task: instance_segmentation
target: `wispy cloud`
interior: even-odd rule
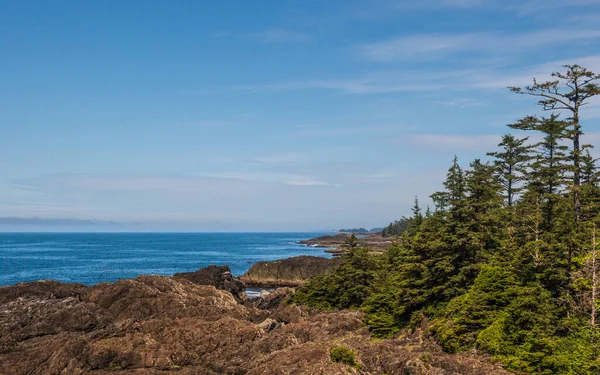
[[[388,93],[406,91],[427,91],[441,89],[440,85],[432,79],[426,80],[420,82],[406,75],[399,75],[391,79],[387,79],[388,73],[376,73],[357,78],[313,80],[293,81],[265,84],[247,85],[234,87],[236,90],[279,91],[293,91],[298,90],[321,89],[332,90],[347,94],[365,94]]]
[[[550,73],[554,71],[560,70],[563,65],[572,64],[578,64],[596,72],[600,71],[600,55],[591,55],[587,56],[583,56],[567,59],[550,61],[545,63],[516,68],[509,68],[498,70],[479,71],[474,73],[471,77],[470,82],[470,87],[475,88],[505,88],[508,86],[521,86],[531,84],[534,77],[539,81],[552,79]]]
[[[561,60],[550,61],[540,64],[522,65],[517,67],[503,64],[491,64],[479,66],[455,68],[448,68],[444,70],[415,67],[403,69],[378,71],[360,76],[334,80],[330,79],[302,81],[296,81],[240,86],[236,87],[237,90],[276,91],[289,91],[319,89],[336,91],[345,94],[375,94],[405,92],[433,92],[443,90],[447,92],[465,91],[469,90],[496,89],[506,90],[506,86],[520,86],[531,84],[534,77],[540,80],[551,79],[550,73],[561,69],[562,65],[569,64],[579,64],[593,71],[600,71],[600,55],[590,55]],[[464,98],[460,98],[453,101],[445,102],[448,106],[464,107],[481,105],[477,101]]]
[[[515,0],[511,0],[507,2],[505,9],[513,12],[521,16],[545,17],[549,14],[555,14],[569,8],[576,9],[578,8],[585,12],[590,12],[590,7],[599,5],[597,0],[571,0],[567,1],[557,0],[531,0],[525,1]],[[486,2],[494,7],[489,0]],[[494,9],[498,9],[497,4]]]
[[[437,5],[451,7],[457,7],[461,8],[477,6],[489,3],[489,0],[437,0]]]
[[[326,182],[317,180],[317,179],[311,177],[301,176],[293,176],[283,182],[289,185],[302,186],[332,186],[332,185]],[[342,185],[336,184],[333,186],[340,186]]]
[[[392,126],[383,126],[375,124],[366,124],[362,126],[350,126],[342,127],[324,126],[316,127],[312,126],[308,127],[300,127],[292,130],[282,138],[289,139],[318,139],[336,137],[361,136],[363,137],[371,134],[378,135],[383,133],[387,133],[401,129],[403,127],[398,125]]]
[[[306,33],[291,30],[281,29],[269,29],[261,32],[253,33],[246,34],[247,37],[258,40],[265,43],[295,42],[304,42],[310,40],[310,35]]]
[[[466,108],[486,106],[487,104],[483,101],[473,98],[455,98],[457,99],[442,100],[438,100],[433,103],[446,107],[461,108]]]
[[[411,60],[439,58],[447,54],[477,48],[473,45],[476,39],[482,39],[480,35],[473,34],[457,35],[430,34],[426,35],[410,35],[364,45],[357,47],[359,54],[366,59],[379,62],[386,62],[402,60],[406,61]]]
[[[29,218],[15,217],[0,217],[0,225],[32,225],[55,226],[73,225],[78,226],[86,226],[109,225],[116,225],[115,221],[108,221],[89,219],[54,218],[45,218],[33,217]]]
[[[501,140],[501,134],[447,134],[437,133],[435,134],[408,134],[400,138],[393,139],[391,141],[424,151],[439,151],[443,152],[450,151],[458,154],[464,152],[479,153],[479,157],[485,157],[485,153],[496,149]],[[591,144],[594,146],[600,146],[600,132],[586,132],[582,137],[582,142],[586,144]],[[542,134],[535,132],[525,132],[515,131],[516,137],[528,137],[529,144],[535,144],[542,140]],[[567,146],[571,147],[571,142],[565,142]],[[511,129],[506,129],[506,133],[512,131]],[[595,150],[597,154],[600,150]]]
[[[306,161],[310,160],[306,155],[294,153],[287,153],[283,154],[279,154],[266,156],[255,157],[244,160],[252,163],[272,165],[270,164],[285,164],[306,162]]]
[[[327,182],[317,180],[310,176],[275,172],[226,172],[191,176],[177,175],[171,176],[165,175],[147,176],[141,175],[133,176],[110,174],[54,174],[34,178],[13,180],[14,186],[27,189],[35,189],[43,191],[58,189],[68,191],[72,189],[82,189],[94,191],[130,191],[134,192],[151,191],[166,191],[174,193],[181,192],[197,192],[204,191],[213,186],[218,189],[225,182],[236,180],[247,182],[311,186],[329,186]]]
[[[567,43],[590,42],[600,39],[600,29],[562,29],[558,28],[522,33],[507,34],[493,33],[471,33],[450,35],[446,34],[424,34],[403,36],[383,41],[368,44],[357,47],[359,54],[369,60],[379,62],[430,60],[438,59],[464,52],[476,52],[495,55],[508,54],[516,54],[526,50],[536,50]]]
[[[501,135],[485,134],[409,134],[392,141],[423,150],[448,150],[456,152],[462,152],[466,151],[473,152],[485,152],[494,149],[496,145],[500,142]]]
[[[274,28],[256,32],[243,33],[227,31],[216,31],[212,33],[212,36],[216,38],[225,38],[230,37],[243,38],[258,41],[264,43],[303,42],[310,40],[310,34],[303,32],[292,30],[278,28]]]
[[[393,10],[411,10],[425,9],[429,10],[446,9],[484,9],[493,12],[506,12],[515,13],[519,15],[525,15],[536,14],[541,15],[567,8],[581,8],[585,9],[598,4],[597,0],[571,0],[567,1],[561,0],[505,0],[501,1],[491,0],[422,0],[417,2],[402,0],[385,0],[379,4],[379,10],[389,12]],[[372,5],[372,2],[365,2],[365,4]]]
[[[598,10],[598,0],[505,0],[501,1],[493,0],[422,0],[418,1],[396,0],[386,0],[376,1],[363,0],[356,3],[350,16],[354,18],[373,20],[384,18],[413,16],[416,12],[477,12],[499,14],[520,17],[526,17],[530,20],[535,19],[545,19],[552,18],[553,24],[568,24],[568,19],[564,17],[565,11],[571,14],[588,14],[592,11]]]
[[[271,177],[266,174],[260,177],[250,174],[224,173],[217,177],[173,176],[140,176],[77,174],[48,175],[18,181],[18,187],[26,185],[40,192],[46,198],[69,203],[76,201],[95,206],[72,217],[83,219],[93,217],[102,220],[114,220],[125,224],[139,223],[147,228],[154,221],[162,229],[166,225],[181,229],[181,225],[194,230],[217,229],[224,225],[231,230],[262,228],[293,230],[307,226],[337,226],[348,222],[348,216],[355,217],[357,221],[376,224],[380,220],[386,221],[394,218],[400,205],[409,204],[411,199],[405,198],[414,196],[414,186],[433,185],[431,173],[406,173],[399,175],[343,176],[334,168],[326,173],[318,169],[321,165],[315,164],[309,168],[317,177],[300,173],[275,173],[279,182],[264,182]],[[22,217],[40,216],[45,218],[70,217],[58,208],[53,211],[39,212],[33,204],[3,211],[5,216]],[[406,185],[406,181],[411,181],[408,194],[397,194]],[[368,184],[369,194],[363,194]],[[356,202],[349,207],[348,201]],[[325,174],[330,180],[322,179]],[[380,183],[385,178],[386,184]]]
[[[224,179],[237,180],[251,182],[259,182],[303,186],[328,186],[332,185],[324,181],[319,180],[312,176],[294,174],[282,172],[259,171],[257,172],[224,172],[205,175],[205,177],[211,178]]]

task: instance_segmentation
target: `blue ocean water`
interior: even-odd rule
[[[193,271],[211,264],[227,264],[235,275],[243,274],[254,262],[273,260],[300,255],[328,256],[322,249],[298,245],[297,241],[318,236],[318,233],[0,233],[0,285],[11,285],[19,282],[51,279],[66,282],[75,282],[90,285],[100,282],[135,277],[140,274],[172,275],[177,272]]]

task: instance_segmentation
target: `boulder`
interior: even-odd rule
[[[276,308],[283,302],[289,298],[295,291],[291,288],[284,287],[286,288],[276,288],[278,289],[268,291],[266,290],[261,291],[260,297],[253,301],[253,303],[256,307],[260,309],[271,310]]]

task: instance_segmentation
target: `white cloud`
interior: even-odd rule
[[[310,36],[305,33],[291,30],[281,29],[270,29],[260,32],[247,34],[248,37],[267,43],[294,42],[304,42],[309,40]]]
[[[330,184],[324,181],[320,181],[311,176],[299,175],[295,174],[263,171],[258,172],[227,172],[208,174],[204,177],[223,179],[229,179],[253,182],[261,182],[277,184],[297,185],[308,186],[329,186]]]
[[[565,10],[565,8],[579,8],[584,12],[589,11],[591,6],[595,6],[599,5],[597,0],[571,0],[567,1],[559,0],[529,0],[525,1],[519,0],[511,0],[506,4],[505,9],[516,13],[522,16],[536,16],[541,17],[550,14],[555,14]],[[489,1],[488,4],[492,4]]]
[[[310,160],[306,155],[294,153],[284,153],[286,154],[281,154],[266,156],[250,158],[246,160],[253,163],[264,164],[285,164],[305,162]]]
[[[412,35],[364,45],[358,47],[359,54],[369,60],[381,62],[385,62],[401,60],[415,60],[439,57],[446,53],[469,50],[473,49],[476,39],[481,39],[481,36],[475,34],[455,35],[429,34],[427,35]]]
[[[285,82],[270,84],[237,87],[238,89],[253,90],[293,91],[298,90],[320,89],[337,91],[346,94],[375,94],[401,92],[455,92],[459,91],[499,89],[505,91],[508,86],[524,86],[532,83],[534,77],[540,80],[551,80],[550,72],[560,70],[564,64],[578,64],[585,67],[594,72],[600,72],[600,55],[589,55],[567,59],[555,60],[538,64],[524,65],[517,67],[500,64],[481,64],[472,68],[466,67],[454,69],[448,68],[442,71],[419,67],[393,70],[377,71],[361,76],[335,80],[318,80]],[[483,102],[460,97],[455,100],[449,100],[437,103],[450,106],[463,107],[484,105]]]
[[[395,140],[396,142],[404,144],[411,147],[423,150],[434,150],[438,151],[443,150],[457,152],[462,152],[466,151],[473,152],[480,152],[484,153],[488,151],[493,150],[500,141],[501,135],[482,134],[409,134]]]
[[[220,189],[222,185],[232,183],[224,180],[237,180],[252,183],[283,184],[309,186],[329,186],[327,182],[317,180],[310,176],[264,171],[266,172],[227,172],[208,174],[197,176],[127,176],[108,174],[58,174],[43,176],[38,178],[22,179],[13,181],[14,185],[22,188],[33,189],[80,189],[102,191],[164,191],[176,193],[181,192],[200,192]]]
[[[275,91],[288,91],[318,89],[334,90],[346,94],[372,94],[417,91],[431,91],[438,90],[444,87],[443,82],[449,78],[460,74],[460,72],[453,71],[447,72],[433,72],[429,73],[404,71],[394,71],[376,72],[358,77],[353,77],[341,79],[333,79],[311,80],[293,81],[264,84],[236,86],[234,89],[240,90]]]
[[[322,181],[320,181],[310,177],[300,176],[295,176],[283,182],[289,185],[302,186],[331,186],[330,184]],[[337,185],[335,186],[339,186],[341,185]]]
[[[312,126],[300,127],[292,130],[282,138],[291,139],[317,139],[334,137],[357,136],[363,137],[372,134],[388,133],[402,128],[404,126],[388,126],[380,125],[366,124],[362,126],[352,126],[342,127],[324,126],[316,127]]]
[[[305,42],[310,39],[310,35],[306,33],[302,32],[284,29],[275,28],[251,33],[235,33],[230,31],[222,30],[213,32],[211,35],[216,38],[224,38],[233,37],[250,39],[265,43],[301,42]]]
[[[600,55],[591,55],[567,59],[550,61],[545,63],[520,68],[506,69],[495,71],[482,71],[474,73],[470,81],[470,87],[477,88],[505,88],[508,86],[523,86],[531,84],[534,77],[539,81],[554,79],[550,75],[552,72],[561,70],[563,65],[578,64],[594,72],[600,72]]]
[[[461,10],[468,9],[487,10],[491,12],[506,12],[515,13],[522,16],[529,15],[544,15],[561,11],[566,8],[580,8],[585,11],[590,6],[598,5],[598,0],[571,0],[567,1],[561,0],[504,0],[500,1],[494,0],[422,0],[417,2],[406,0],[387,0],[379,4],[378,11],[388,15],[393,10],[400,11],[426,9],[428,10],[449,9],[455,8]],[[370,1],[364,4],[373,6],[372,2]]]
[[[515,54],[525,51],[539,50],[552,45],[555,49],[558,45],[568,43],[589,42],[600,39],[600,29],[585,29],[557,28],[521,33],[508,34],[494,33],[471,33],[450,35],[446,34],[421,34],[404,36],[364,45],[357,47],[359,54],[366,59],[378,62],[411,61],[438,59],[464,52],[477,52],[489,55],[498,55]]]
[[[466,108],[486,106],[487,104],[480,100],[473,98],[455,98],[457,99],[441,100],[435,101],[435,103],[446,107],[461,108]]]

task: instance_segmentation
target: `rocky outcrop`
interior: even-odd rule
[[[237,299],[243,301],[247,299],[243,292],[245,288],[244,284],[238,277],[234,277],[231,272],[229,267],[225,265],[220,266],[210,265],[195,272],[179,273],[174,274],[174,278],[181,278],[186,279],[198,285],[211,285],[218,289],[228,291]]]
[[[338,256],[348,250],[343,246],[344,244],[352,234],[348,233],[338,233],[334,235],[328,235],[317,237],[312,239],[299,241],[300,244],[315,247],[326,248],[325,252]],[[381,233],[374,233],[370,234],[358,235],[361,245],[369,248],[373,251],[377,252],[386,250],[392,243],[392,239],[385,237],[383,237]]]
[[[90,374],[94,375],[123,374],[145,375],[150,374],[331,374],[504,375],[508,373],[493,365],[487,358],[471,353],[452,355],[442,352],[436,344],[418,331],[395,339],[373,340],[364,326],[362,313],[357,311],[317,312],[281,302],[291,291],[282,289],[266,296],[260,308],[239,303],[230,293],[216,288],[212,285],[199,285],[183,277],[141,276],[136,278],[91,286],[50,282],[35,282],[0,288],[0,374],[14,375],[27,374],[51,375]],[[331,361],[330,349],[341,346],[354,353],[356,366]]]
[[[338,233],[334,235],[326,235],[306,240],[299,241],[300,244],[316,247],[321,247],[325,248],[330,247],[336,247],[341,245],[352,235],[347,233]]]
[[[262,291],[259,298],[257,300],[253,301],[253,305],[260,309],[267,310],[271,310],[277,308],[280,304],[284,302],[294,293],[294,289],[285,287],[284,288],[280,288],[270,291]]]
[[[295,287],[301,285],[309,279],[317,276],[321,276],[331,272],[337,268],[341,262],[339,259],[334,259],[311,256],[300,256],[268,262],[259,262],[251,266],[249,270],[239,278],[247,285],[253,287],[261,287],[265,288],[276,287]]]

